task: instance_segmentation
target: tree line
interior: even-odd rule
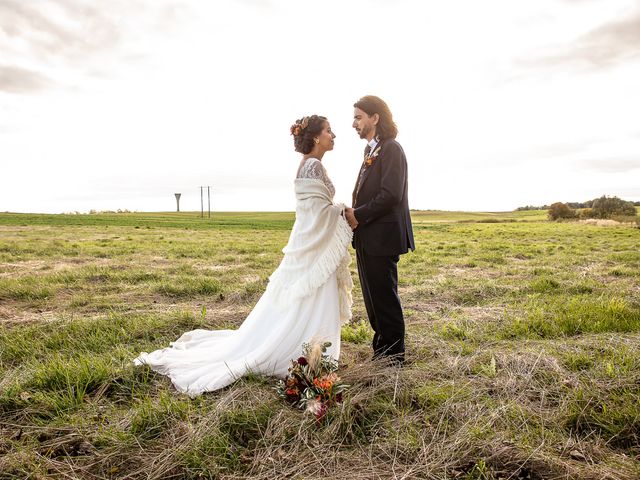
[[[579,209],[592,208],[595,201],[600,199],[595,199],[582,202],[565,202],[564,204],[573,209]],[[546,205],[537,206],[529,205],[517,208],[516,211],[521,211],[544,210],[549,210],[550,205]],[[633,202],[629,201],[625,203],[630,203],[635,206],[640,206],[640,201]],[[616,197],[608,197],[604,196],[603,198],[618,198]]]
[[[636,206],[640,206],[640,202],[625,201],[617,197],[610,197],[606,196],[584,202],[569,202],[567,203],[557,202],[547,207],[549,220],[582,218],[609,219],[617,217],[636,217],[637,213]]]

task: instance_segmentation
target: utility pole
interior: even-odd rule
[[[203,186],[200,186],[201,196],[201,218],[203,218],[204,217],[203,212]]]
[[[206,186],[207,190],[208,202],[208,218],[211,218],[211,186]],[[205,186],[200,186],[201,200],[201,218],[204,218],[204,190]]]

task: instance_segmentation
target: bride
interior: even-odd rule
[[[222,388],[249,372],[284,377],[292,360],[302,355],[302,344],[317,341],[332,342],[326,353],[338,360],[340,353],[340,325],[351,318],[351,290],[353,285],[349,269],[350,255],[347,249],[352,237],[352,231],[343,215],[345,206],[332,203],[335,190],[321,162],[325,153],[333,148],[335,136],[326,117],[314,115],[298,120],[291,127],[295,150],[303,155],[295,178],[296,218],[281,263],[270,277],[266,290],[244,322],[237,330],[195,330],[185,333],[168,347],[149,353],[143,352],[133,361],[137,365],[146,364],[156,371],[169,377],[178,390],[192,396]]]

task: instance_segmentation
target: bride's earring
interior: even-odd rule
[[[317,144],[319,143],[319,139],[318,138],[314,138],[314,143]]]

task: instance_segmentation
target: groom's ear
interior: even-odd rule
[[[373,126],[374,125],[378,126],[377,125],[379,122],[380,117],[378,113],[374,113],[371,117],[373,122]]]

